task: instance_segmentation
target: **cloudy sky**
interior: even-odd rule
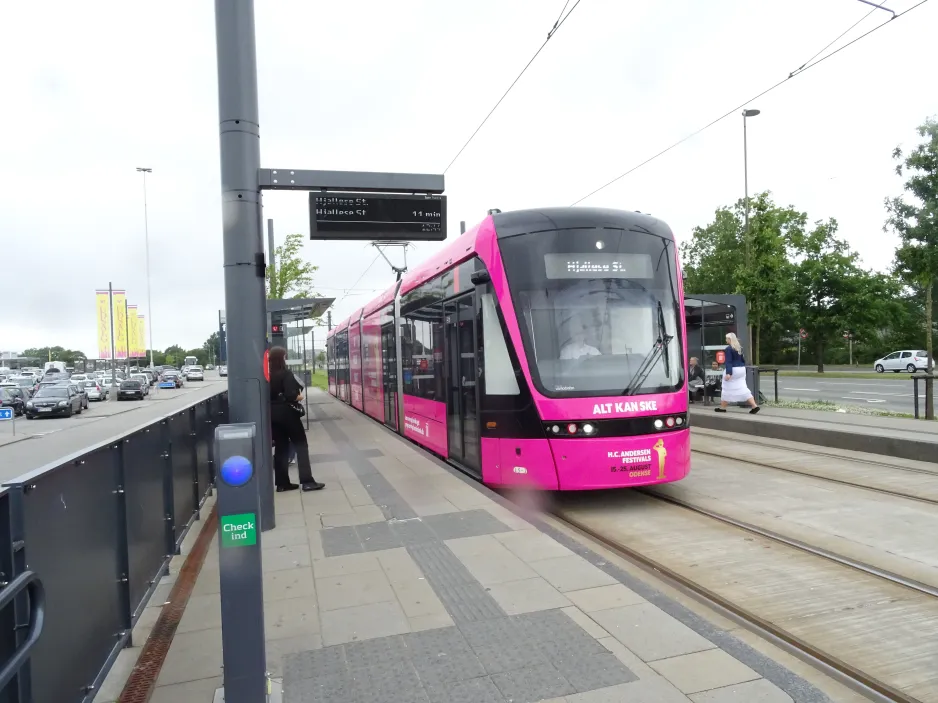
[[[154,346],[199,346],[213,330],[223,301],[214,4],[208,0],[5,3],[0,57],[6,103],[0,114],[0,235],[6,260],[0,304],[0,351],[57,343],[95,355],[94,290],[112,282],[147,314],[143,195],[138,165],[154,169],[148,182]],[[584,0],[446,175],[450,237],[458,236],[460,219],[475,224],[488,210],[569,204],[787,76],[871,9],[857,0],[671,0],[641,3],[618,0]],[[342,0],[256,0],[262,159],[264,167],[435,173],[446,165],[545,38],[563,6],[562,0]],[[763,113],[749,122],[750,192],[767,189],[816,218],[837,217],[843,234],[872,268],[888,266],[895,240],[882,232],[883,198],[899,191],[890,156],[894,146],[915,144],[915,127],[938,110],[934,79],[933,27],[938,23],[938,4],[929,2],[750,104]],[[581,203],[650,212],[667,221],[681,238],[742,194],[742,123],[737,113]],[[366,244],[307,242],[305,255],[321,267],[316,279],[318,293],[336,297],[336,322],[394,281],[392,272]],[[307,198],[301,193],[266,194],[264,216],[274,218],[279,241],[288,232],[308,233]],[[878,9],[829,51],[890,17]],[[412,265],[440,245],[422,244],[408,252]],[[888,6],[901,13],[919,0],[890,0]]]

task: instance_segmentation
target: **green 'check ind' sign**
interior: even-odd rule
[[[252,512],[243,514],[220,516],[221,547],[253,546],[257,544],[256,525],[256,516]]]

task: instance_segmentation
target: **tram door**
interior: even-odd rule
[[[398,428],[397,417],[398,402],[397,391],[397,370],[396,343],[393,324],[382,325],[381,334],[382,376],[385,424],[394,429]]]
[[[444,304],[445,363],[447,398],[447,420],[449,456],[480,476],[480,433],[477,397],[476,318],[474,293],[471,293]]]

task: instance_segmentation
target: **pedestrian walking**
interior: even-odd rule
[[[286,368],[286,349],[279,347],[272,347],[269,353],[269,359],[271,418],[271,426],[274,445],[274,469],[276,490],[280,492],[296,490],[311,491],[323,489],[324,484],[316,481],[312,475],[306,434],[300,419],[304,413],[300,402],[303,398],[303,389],[292,372]],[[292,445],[296,452],[300,485],[292,484],[289,475],[289,459]]]
[[[746,383],[746,362],[740,342],[734,333],[727,333],[726,338],[727,345],[725,352],[724,376],[721,395],[721,407],[715,408],[715,412],[725,413],[729,403],[746,402],[750,407],[750,414],[757,414],[760,409]]]

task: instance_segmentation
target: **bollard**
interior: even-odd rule
[[[259,486],[255,471],[257,438],[254,423],[219,425],[215,431],[215,458],[219,469],[216,483],[218,524],[221,608],[225,703],[259,703],[267,700],[266,660],[264,619]]]

